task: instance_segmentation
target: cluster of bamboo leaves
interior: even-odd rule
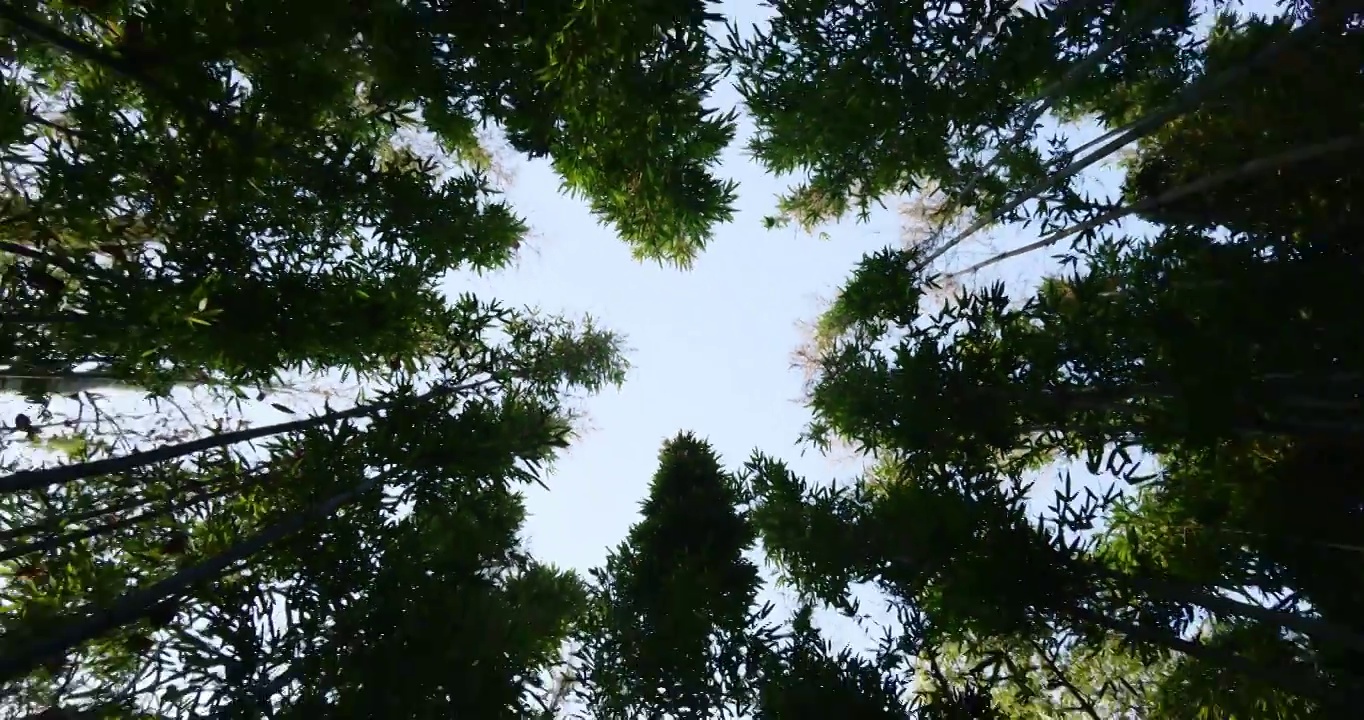
[[[132,2],[0,3],[0,222],[5,386],[39,405],[5,425],[15,444],[61,437],[73,461],[49,466],[7,449],[3,501],[4,610],[0,650],[5,713],[128,717],[391,716],[500,716],[525,709],[526,687],[555,656],[583,595],[579,579],[527,557],[518,539],[523,513],[519,492],[568,441],[574,417],[568,396],[620,381],[624,367],[614,336],[595,327],[440,289],[451,270],[500,268],[513,256],[527,229],[486,178],[490,158],[477,141],[482,125],[499,124],[515,150],[552,158],[566,182],[644,256],[684,264],[729,212],[733,190],[709,171],[734,124],[701,105],[713,81],[698,32],[707,15],[629,5],[527,4]],[[140,449],[102,437],[84,417],[62,417],[56,405],[98,406],[91,387],[132,387],[161,397],[184,385],[222,387],[248,400],[301,372],[356,378],[367,393],[309,416],[270,426],[215,427]]]

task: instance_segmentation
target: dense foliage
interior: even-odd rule
[[[1364,146],[1359,23],[1323,8],[1275,20],[1220,15],[1203,43],[1177,42],[1179,61],[1123,56],[1100,82],[1095,74],[1052,95],[1053,105],[1072,117],[1089,113],[1139,140],[1118,203],[1096,202],[1061,181],[1076,154],[1060,146],[1040,159],[1054,185],[1039,196],[1026,173],[1011,177],[1008,147],[997,156],[1005,174],[976,181],[999,184],[1004,204],[1043,227],[1042,240],[954,274],[954,280],[1001,259],[1073,238],[1059,273],[1022,298],[998,284],[957,291],[944,305],[935,300],[941,247],[930,243],[868,256],[821,322],[819,372],[811,394],[814,440],[852,442],[878,459],[870,476],[837,490],[792,477],[777,464],[763,464],[755,475],[756,519],[766,550],[805,596],[839,606],[853,583],[874,582],[901,611],[927,617],[901,627],[929,693],[988,692],[995,713],[1013,717],[1340,717],[1360,700],[1361,627],[1353,611],[1361,562],[1357,351],[1360,256],[1355,188]],[[855,159],[776,144],[793,137],[773,118],[759,154],[776,168],[788,157],[819,157],[811,187],[823,198],[901,190],[859,175]],[[874,152],[890,178],[934,177],[960,205],[1000,219],[1001,202],[952,192],[968,162],[942,172],[933,151]],[[806,33],[798,46],[830,73],[849,46]],[[1003,132],[1008,126],[950,106],[949,92],[940,121]],[[1050,507],[1035,517],[1039,471],[1064,474]],[[1131,213],[1158,225],[1148,237],[1113,232],[1107,224]],[[1021,89],[1006,114],[1031,122]],[[875,24],[850,21],[873,50]],[[1174,114],[1160,108],[1172,96],[1190,99]],[[948,152],[975,151],[967,142],[948,142]]]
[[[7,426],[32,447],[0,459],[0,716],[34,718],[827,718],[1348,718],[1364,698],[1364,453],[1361,449],[1361,175],[1364,171],[1364,19],[1345,2],[1287,3],[1276,16],[1240,14],[1233,3],[773,1],[770,25],[722,33],[710,2],[188,2],[184,0],[0,0],[0,391],[19,392],[36,407]],[[705,105],[724,72],[731,72],[756,131],[750,150],[769,172],[803,174],[769,222],[810,226],[930,188],[940,196],[929,238],[867,255],[817,324],[808,441],[854,445],[868,460],[864,474],[835,484],[804,478],[762,451],[730,470],[702,438],[687,432],[665,442],[638,521],[600,567],[581,575],[536,561],[522,545],[522,492],[572,439],[575,395],[622,381],[625,362],[610,331],[441,289],[451,270],[501,268],[515,255],[527,228],[491,182],[481,127],[496,127],[515,151],[540,158],[642,257],[685,265],[731,215],[736,189],[713,170],[738,115]],[[231,425],[225,414],[174,432],[157,425],[136,444],[82,388],[119,384],[172,403],[178,385],[210,386],[293,417],[273,425]],[[870,588],[886,603],[872,652],[833,647],[816,618],[829,609],[867,622],[854,590]],[[946,268],[944,253],[984,227],[1013,222],[1039,229],[1039,239],[964,268]],[[1028,288],[973,281],[975,271],[1043,249],[1060,253],[1057,269]],[[304,373],[342,379],[352,397],[300,414],[271,397]],[[1126,148],[1117,198],[1090,194],[1080,174]],[[798,601],[789,616],[767,601],[765,559]],[[1098,131],[1080,143],[1075,122]]]

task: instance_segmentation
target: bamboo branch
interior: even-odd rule
[[[188,101],[173,90],[147,74],[133,62],[79,38],[74,37],[54,26],[27,14],[9,2],[0,2],[0,18],[8,22],[21,32],[55,47],[73,56],[105,68],[127,79],[145,86],[160,95],[173,104],[183,113],[223,130],[231,127],[227,121],[210,110]]]
[[[1341,646],[1364,652],[1364,636],[1350,628],[1322,619],[1305,617],[1291,613],[1242,602],[1190,587],[1181,587],[1159,579],[1123,575],[1110,573],[1114,579],[1133,588],[1170,601],[1197,605],[1215,613],[1239,616],[1296,631],[1313,638],[1328,640]]]
[[[32,112],[25,112],[25,118],[34,123],[61,133],[68,134],[73,137],[78,138],[83,138],[88,137],[81,131],[76,129],[50,120]]]
[[[1364,136],[1353,135],[1254,159],[1236,167],[1213,173],[1165,192],[1158,196],[1113,209],[1088,221],[1071,226],[1046,236],[1032,243],[1001,253],[947,276],[948,281],[967,275],[1017,256],[1045,248],[1064,239],[1129,215],[1164,205],[1209,190],[1226,183],[1322,156],[1349,150],[1364,144]]]
[[[6,241],[0,241],[0,250],[40,262],[51,263],[74,274],[75,268],[69,268],[63,265],[67,260],[23,244]]]
[[[6,371],[0,371],[0,392],[16,390],[22,391],[25,381],[42,384],[42,392],[64,395],[93,390],[126,389],[139,389],[138,385],[113,375],[97,372],[75,372],[42,374],[30,373],[12,374]]]
[[[0,324],[7,323],[25,325],[43,325],[77,322],[89,317],[85,314],[70,312],[46,313],[8,313],[0,312]]]
[[[46,532],[54,532],[59,530],[65,525],[77,524],[127,510],[138,510],[155,503],[146,497],[132,496],[110,504],[89,510],[16,527],[0,530],[0,541],[6,542],[11,540],[34,536]]]
[[[1052,656],[1035,640],[1029,640],[1030,643],[1054,678],[1073,696],[1080,705],[1082,710],[1093,720],[1102,720],[1096,708],[1090,699],[1073,684],[1068,677],[1056,664]]]
[[[6,561],[34,553],[50,551],[57,548],[118,530],[139,525],[193,506],[201,502],[211,500],[228,495],[240,488],[228,487],[198,493],[178,502],[172,502],[165,507],[149,511],[126,518],[111,521],[83,530],[65,533],[34,542],[24,544],[0,551],[0,562]],[[268,475],[254,479],[258,482],[263,481]]]
[[[1127,638],[1172,650],[1235,673],[1249,679],[1282,689],[1300,697],[1314,699],[1336,699],[1339,693],[1316,678],[1299,672],[1291,672],[1284,668],[1268,668],[1246,659],[1181,637],[1118,621],[1105,615],[1082,608],[1074,607],[1060,611],[1076,620],[1097,627]]]
[[[1075,175],[1130,143],[1153,132],[1170,120],[1196,108],[1211,93],[1249,74],[1253,69],[1270,61],[1290,44],[1287,40],[1299,40],[1318,25],[1313,20],[1294,30],[1288,39],[1273,43],[1247,62],[1210,77],[1202,77],[1184,88],[1174,101],[1121,128],[1118,134],[1091,154],[1078,160],[1070,160],[1066,166],[1030,187],[1013,200],[984,219],[978,220],[959,233],[940,250],[944,252],[1061,182]],[[923,268],[922,262],[916,269]]]
[[[356,406],[346,410],[329,412],[300,420],[212,435],[181,443],[164,446],[119,457],[40,469],[22,471],[0,478],[0,492],[14,492],[73,482],[82,479],[121,472],[156,463],[175,459],[196,453],[284,433],[305,430],[337,421],[367,416],[390,408],[406,400],[401,398],[382,402]],[[413,398],[418,401],[445,396],[485,384],[487,380],[475,382],[441,386]]]
[[[1264,542],[1294,544],[1304,546],[1338,550],[1364,555],[1364,546],[1291,536],[1273,536],[1269,534],[1214,525],[1190,523],[1182,526],[1176,526],[1171,529],[1187,532],[1191,530],[1197,531],[1203,530],[1246,537],[1256,538]]]
[[[106,609],[87,606],[84,612],[70,618],[52,635],[45,639],[28,643],[0,657],[0,683],[10,682],[30,672],[47,658],[63,654],[92,639],[142,618],[156,605],[185,591],[198,583],[216,580],[237,563],[248,559],[269,546],[301,530],[311,522],[328,518],[340,508],[377,486],[390,475],[385,472],[362,481],[349,490],[337,494],[265,529],[253,537],[203,562],[183,569],[171,576],[144,588],[139,588],[122,595]]]
[[[68,514],[17,527],[0,530],[0,542],[31,536],[44,532],[58,531],[63,527],[96,519],[106,515],[129,510],[136,510],[154,504],[155,500],[144,496],[132,495],[106,505],[77,513]],[[246,486],[264,474],[261,468],[253,468],[240,476],[231,478],[222,486],[237,488]],[[181,485],[174,490],[174,496],[182,495],[188,487],[187,483]]]
[[[1024,104],[1040,103],[1027,117],[1006,144],[1015,145],[1022,143],[1025,135],[1054,104],[1061,92],[1099,64],[1117,49],[1126,38],[1120,34],[1110,39],[1081,61],[1069,69],[1062,78],[1044,89]],[[937,249],[932,251],[916,265],[915,272],[919,272],[964,240],[969,233],[963,233]],[[976,172],[957,197],[969,195],[992,167],[1004,156],[997,152],[988,164]],[[932,247],[947,229],[948,221],[956,209],[956,203],[950,203],[943,210],[944,218],[925,242],[925,247]]]

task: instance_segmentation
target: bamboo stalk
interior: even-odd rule
[[[0,541],[8,541],[47,532],[60,530],[62,526],[86,522],[107,515],[128,510],[135,510],[156,503],[155,499],[134,495],[110,504],[88,510],[0,531]],[[230,483],[233,487],[243,485],[248,481],[244,479],[238,482]],[[176,494],[184,489],[180,488]]]
[[[299,420],[217,434],[185,442],[132,453],[124,456],[40,469],[22,471],[0,478],[0,492],[14,492],[73,482],[82,479],[121,472],[156,463],[175,459],[196,453],[284,433],[299,431],[321,426],[331,422],[362,417],[377,413],[401,403],[403,398],[358,406],[346,410],[330,412]],[[441,386],[413,398],[418,401],[440,397],[467,390],[487,382],[487,380],[468,383]]]
[[[1107,630],[1121,636],[1158,646],[1184,654],[1258,682],[1280,688],[1300,697],[1315,699],[1336,699],[1339,693],[1321,683],[1318,679],[1299,672],[1290,672],[1285,669],[1265,667],[1236,655],[1220,651],[1197,642],[1135,625],[1120,622],[1099,613],[1078,607],[1063,609],[1061,613],[1081,622]]]
[[[369,478],[342,492],[270,526],[251,538],[203,562],[184,568],[171,576],[146,587],[133,590],[114,600],[108,608],[88,606],[72,616],[47,638],[25,644],[0,657],[0,683],[10,682],[29,673],[47,658],[61,655],[98,636],[141,619],[156,605],[186,591],[197,583],[215,580],[239,562],[248,559],[269,546],[301,530],[313,521],[327,518],[362,494],[374,488],[390,476],[386,473]]]
[[[978,220],[959,233],[944,246],[943,252],[952,247],[1061,182],[1077,174],[1130,143],[1153,132],[1167,122],[1197,107],[1213,92],[1250,73],[1253,69],[1270,61],[1289,46],[1286,40],[1271,44],[1247,62],[1210,77],[1200,78],[1183,89],[1174,101],[1119,129],[1118,134],[1089,155],[1077,160],[1070,160],[1067,165],[1034,185],[985,219]],[[1292,31],[1289,40],[1299,40],[1318,25],[1313,20]]]
[[[24,544],[0,551],[0,562],[6,561],[39,552],[44,552],[118,530],[139,525],[187,508],[204,501],[211,500],[228,495],[241,488],[230,487],[201,492],[179,502],[169,503],[166,507],[160,508],[126,518],[111,521],[83,530],[65,533],[38,541]],[[266,475],[256,480],[264,480]]]
[[[1087,221],[1068,227],[1028,244],[998,254],[949,275],[947,279],[955,279],[1015,257],[1048,247],[1059,241],[1132,214],[1164,205],[1189,196],[1204,192],[1226,183],[1322,156],[1346,151],[1364,145],[1364,136],[1352,135],[1251,160],[1236,167],[1213,173],[1165,192],[1158,196],[1113,209]]]

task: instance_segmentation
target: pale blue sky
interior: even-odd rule
[[[515,269],[482,278],[459,278],[458,288],[570,315],[590,313],[605,326],[627,336],[633,370],[624,386],[587,401],[591,428],[558,462],[547,493],[535,488],[527,498],[531,515],[526,532],[532,551],[540,559],[583,570],[599,564],[635,521],[662,442],[685,429],[709,439],[729,468],[737,468],[756,447],[787,460],[795,471],[813,478],[847,478],[857,467],[798,448],[795,441],[810,417],[800,402],[802,375],[792,367],[792,353],[802,340],[799,323],[813,319],[864,253],[898,241],[901,225],[893,209],[876,213],[866,225],[847,222],[827,228],[828,240],[791,230],[764,231],[761,221],[789,181],[766,175],[741,148],[749,126],[741,125],[739,141],[726,153],[721,173],[740,182],[740,198],[734,222],[718,228],[713,242],[688,272],[635,261],[611,228],[598,225],[583,203],[558,193],[558,180],[545,163],[518,161],[508,195],[538,234]],[[977,279],[1031,282],[1052,264],[1049,253],[1036,253],[1000,265]],[[1037,238],[1035,229],[1004,229],[989,232],[989,247],[966,248],[960,259],[967,262]],[[767,17],[756,0],[730,0],[720,10],[746,27]],[[1111,169],[1089,174],[1093,190],[1116,187],[1117,175]],[[724,108],[736,104],[738,95],[726,87],[714,101]],[[1268,0],[1248,4],[1262,11],[1273,7]],[[1047,500],[1050,476],[1038,482]],[[836,632],[841,640],[858,644],[855,637]]]
[[[583,202],[558,194],[559,182],[545,162],[517,161],[508,196],[537,233],[515,269],[482,278],[461,276],[451,287],[571,316],[589,312],[606,327],[626,335],[633,370],[624,386],[587,401],[591,429],[557,462],[548,493],[535,488],[527,497],[531,514],[526,533],[533,553],[540,559],[583,570],[599,564],[635,521],[662,442],[684,429],[709,439],[728,468],[738,468],[756,447],[788,461],[794,470],[813,478],[846,478],[857,471],[855,465],[802,451],[795,443],[809,416],[800,401],[803,376],[792,365],[792,353],[803,339],[799,324],[817,317],[821,297],[830,298],[865,253],[899,241],[900,223],[893,208],[876,213],[867,224],[846,222],[827,228],[828,240],[790,229],[765,231],[761,222],[789,181],[766,175],[743,151],[747,125],[725,156],[721,173],[740,182],[738,211],[733,222],[718,228],[713,242],[688,272],[635,261],[611,228],[598,225]],[[987,277],[1034,278],[1047,260],[1044,254],[1007,263]],[[721,10],[745,25],[762,20],[765,10],[752,0],[734,0]],[[1023,243],[1022,236],[1008,231],[992,233],[996,248]],[[738,95],[726,87],[714,101],[725,108],[737,103]],[[979,248],[962,259],[992,255]]]
[[[587,401],[593,430],[580,439],[557,464],[549,495],[539,490],[529,498],[533,516],[527,531],[534,549],[541,558],[580,568],[594,565],[626,534],[654,469],[660,443],[684,429],[707,437],[731,467],[742,463],[755,447],[788,459],[796,471],[819,476],[833,473],[833,461],[815,456],[801,457],[794,443],[809,415],[800,403],[801,373],[791,367],[791,354],[801,341],[800,322],[815,318],[821,306],[817,298],[831,296],[864,253],[898,241],[901,226],[893,209],[876,213],[866,225],[849,221],[827,228],[828,240],[790,229],[764,231],[761,222],[789,181],[767,175],[743,151],[746,123],[725,156],[721,173],[740,182],[738,212],[733,222],[718,228],[713,242],[688,272],[635,261],[611,228],[599,225],[582,202],[558,193],[559,181],[544,162],[515,160],[509,198],[537,233],[516,268],[483,278],[461,277],[452,289],[472,290],[514,304],[528,304],[571,315],[589,312],[609,328],[627,336],[633,370],[625,386]],[[1047,253],[1036,253],[1002,265],[979,278],[1030,282],[1052,264]],[[768,12],[755,0],[729,0],[720,10],[744,26],[763,21]],[[992,248],[1007,248],[1036,239],[1036,230],[1005,228],[988,233]],[[1116,172],[1089,173],[1091,189],[1116,187]],[[723,108],[737,104],[738,94],[725,87],[714,101]],[[992,255],[992,251],[980,247],[963,250],[962,261]],[[1273,7],[1269,0],[1244,5],[1263,11]]]

